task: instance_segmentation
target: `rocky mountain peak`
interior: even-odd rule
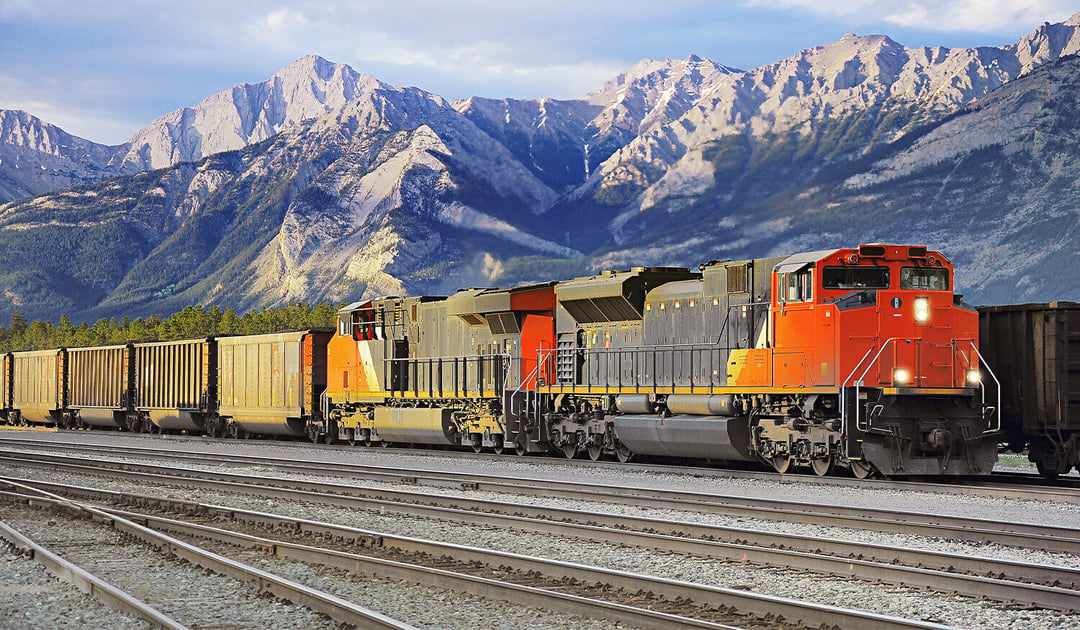
[[[195,106],[182,108],[159,118],[133,136],[129,149],[114,166],[120,172],[130,172],[168,166],[181,162],[194,161],[215,153],[239,149],[274,136],[289,127],[328,114],[367,93],[390,87],[372,76],[361,74],[344,64],[336,64],[316,55],[308,55],[292,63],[262,82],[251,84],[243,83],[208,97]]]

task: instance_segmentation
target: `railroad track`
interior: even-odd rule
[[[833,486],[841,488],[867,488],[944,493],[963,496],[1041,501],[1080,504],[1080,477],[1061,477],[1048,481],[1035,473],[996,472],[987,477],[947,478],[943,480],[857,479],[832,476],[820,477],[808,472],[780,475],[772,471],[760,471],[729,467],[719,468],[688,464],[658,463],[621,463],[547,457],[542,460],[545,465],[589,470],[636,471],[683,474],[703,478],[725,478],[761,480],[777,483],[813,483],[820,486]],[[366,447],[339,446],[298,442],[275,442],[275,447],[290,447],[306,452],[315,449],[338,453],[354,453]],[[457,459],[502,461],[512,459],[507,455],[479,454],[468,451],[438,450],[438,458],[452,461]],[[59,443],[55,440],[0,436],[0,443],[15,446],[53,448]],[[139,453],[152,457],[164,454],[174,454],[175,450],[157,447],[116,446],[115,451],[135,456]],[[227,440],[168,436],[153,436],[153,440],[165,440],[182,444],[231,443]],[[102,446],[65,444],[74,451],[99,452]],[[398,451],[430,456],[433,450],[394,448]],[[59,430],[59,434],[73,433]],[[103,435],[99,432],[90,435]]]
[[[244,627],[290,627],[335,628],[339,623],[381,629],[408,629],[413,627],[323,592],[243,564],[146,527],[121,516],[25,486],[8,485],[27,494],[3,493],[0,514],[5,522],[0,524],[0,538],[36,559],[57,575],[98,596],[104,603],[141,618],[156,626],[172,629],[218,626],[224,621]],[[285,615],[274,599],[259,596],[264,593],[299,603],[310,610]],[[36,541],[16,529],[12,524],[38,532]],[[74,524],[57,521],[63,518],[76,520]]]
[[[465,591],[556,611],[608,619],[613,622],[649,628],[691,627],[710,628],[795,628],[818,627],[869,628],[942,628],[936,624],[756,594],[744,591],[690,583],[510,553],[390,535],[280,515],[105,492],[111,503],[140,504],[143,512],[100,508],[116,517],[138,522],[151,529],[196,541],[258,549],[278,557],[394,579]],[[0,483],[27,488],[27,484],[4,478]],[[96,494],[91,490],[79,490],[75,494]]]
[[[239,475],[226,475],[231,481],[212,481],[222,472],[202,473],[171,468],[157,482],[188,484],[203,488],[234,489],[274,498],[325,502],[348,507],[401,513],[515,529],[531,533],[554,534],[603,542],[614,542],[670,552],[799,569],[866,580],[887,582],[1066,611],[1080,610],[1080,572],[1071,569],[909,549],[755,531],[622,516],[607,516],[579,511],[449,497],[437,496],[363,488],[358,498],[325,494],[340,491],[340,484],[317,484]],[[125,476],[136,474],[149,481],[156,478],[143,466],[119,465]],[[79,471],[79,465],[63,464],[70,470]],[[30,459],[30,463],[46,463],[49,459]],[[445,507],[425,506],[423,502],[441,504]],[[258,487],[250,485],[257,480],[266,482]],[[177,474],[193,476],[178,480]],[[215,460],[199,457],[205,463]],[[230,463],[245,464],[230,458]]]
[[[637,506],[742,516],[793,523],[804,523],[988,543],[1067,553],[1080,549],[1080,529],[1027,523],[923,513],[840,506],[753,497],[550,480],[538,483],[533,479],[439,470],[405,471],[394,467],[285,460],[278,458],[187,453],[140,449],[82,446],[78,450],[112,456],[143,457],[202,465],[227,465],[234,468],[259,467],[277,472],[315,476],[337,475],[386,483],[528,495],[532,497],[560,498],[619,504],[630,502]],[[420,502],[465,510],[497,512],[505,502],[473,499],[461,495],[441,496],[366,487],[359,489],[336,483],[321,483],[278,477],[275,486],[332,494],[347,494],[398,501]],[[85,460],[61,455],[7,452],[0,454],[0,460],[33,462],[85,473],[101,469],[87,465]],[[193,480],[215,478],[241,484],[260,484],[266,476],[219,471],[208,472],[185,468],[183,474]],[[173,466],[110,461],[107,466],[130,473],[165,474],[175,476],[179,471]],[[535,509],[519,505],[522,510]]]

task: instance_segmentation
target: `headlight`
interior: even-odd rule
[[[977,369],[968,369],[966,373],[966,379],[969,385],[979,385],[981,382],[981,372]]]
[[[894,385],[903,385],[907,384],[910,380],[910,375],[909,371],[905,368],[895,368],[893,371],[893,379]]]
[[[924,323],[928,321],[930,317],[930,307],[929,298],[925,297],[916,297],[914,301],[914,317],[916,322]]]

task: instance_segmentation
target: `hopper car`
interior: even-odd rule
[[[1004,433],[1002,440],[1015,452],[1026,452],[1041,474],[1050,479],[1080,466],[1080,304],[1072,302],[1047,303],[980,307],[980,342],[988,361],[993,364],[1001,383],[1001,411]]]

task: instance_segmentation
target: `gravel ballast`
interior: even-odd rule
[[[970,628],[1080,628],[1080,615],[1017,608],[965,598],[814,575],[795,571],[763,568],[678,555],[649,554],[637,549],[544,536],[530,536],[489,528],[261,498],[112,481],[86,479],[86,485],[285,514],[395,534],[498,549],[721,586],[744,588],[759,592]],[[227,452],[247,456],[281,457],[424,469],[450,469],[535,479],[564,478],[609,485],[634,485],[834,504],[903,509],[922,512],[1075,526],[1080,520],[1080,507],[1066,504],[982,498],[947,494],[817,485],[813,478],[772,480],[713,477],[700,478],[685,474],[555,465],[542,458],[503,458],[445,457],[439,454],[388,449],[326,449],[298,444],[236,442],[223,443],[181,438],[165,440],[143,436],[93,435],[93,442],[208,452]],[[469,491],[468,497],[550,505],[585,510],[820,536],[1080,568],[1080,559],[1073,555],[1014,549],[975,543],[657,509]],[[17,469],[4,466],[4,475],[80,483],[70,475],[29,468]],[[392,487],[367,481],[326,476],[317,480],[373,487]],[[422,491],[461,494],[460,490],[439,490],[425,487]],[[468,627],[469,623],[447,625],[444,620],[441,627]],[[199,468],[223,470],[221,466]]]

